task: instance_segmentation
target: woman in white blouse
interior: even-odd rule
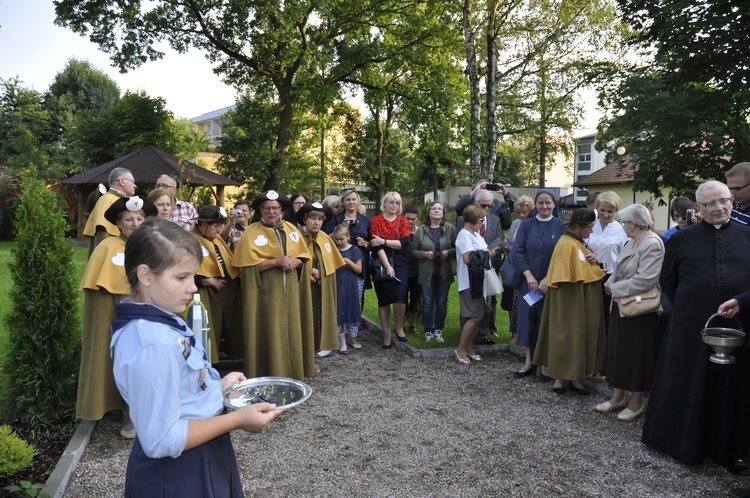
[[[599,194],[595,203],[598,218],[587,244],[588,248],[592,250],[598,262],[606,274],[604,283],[611,277],[618,257],[625,244],[629,239],[622,225],[615,219],[621,206],[621,198],[614,191],[606,191]],[[602,290],[605,324],[605,331],[609,331],[609,311],[612,297]],[[606,371],[606,359],[600,374],[604,375]]]

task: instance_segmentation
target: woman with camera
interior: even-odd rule
[[[229,221],[223,229],[220,234],[227,244],[233,253],[241,237],[248,225],[250,214],[250,204],[248,200],[241,199],[236,202],[229,213]]]

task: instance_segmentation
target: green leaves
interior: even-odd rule
[[[697,182],[712,179],[724,180],[723,172],[738,162],[746,160],[750,151],[750,93],[747,89],[750,65],[746,44],[750,31],[750,4],[737,1],[709,2],[684,0],[673,2],[640,0],[619,2],[626,19],[635,30],[631,43],[645,50],[653,47],[653,59],[626,68],[617,84],[604,90],[600,99],[608,111],[599,128],[599,143],[616,142],[613,148],[623,144],[638,166],[634,188],[658,193],[663,186],[676,191],[693,191]]]
[[[80,335],[72,261],[72,248],[64,236],[67,226],[55,194],[47,189],[45,183],[36,178],[36,168],[30,167],[23,177],[23,193],[17,212],[15,227],[17,245],[13,252],[14,261],[10,266],[14,287],[11,293],[12,309],[6,318],[9,332],[9,353],[3,366],[5,371],[13,372],[9,382],[10,395],[4,408],[6,412],[27,421],[34,417],[44,420],[53,420],[73,406],[75,398],[76,376],[79,360]]]

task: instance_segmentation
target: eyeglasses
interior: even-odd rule
[[[177,188],[170,184],[157,183],[155,186],[157,188],[165,190],[168,189],[175,188]]]
[[[707,209],[713,209],[719,205],[726,207],[727,206],[731,205],[732,200],[729,198],[720,198],[720,199],[707,202],[703,203],[698,202],[697,204],[701,205]]]
[[[297,206],[304,206],[305,204],[305,202],[303,201],[296,201],[292,203],[294,204],[292,205]]]
[[[123,181],[127,181],[132,183],[135,187],[136,184],[134,180],[129,178],[122,178]]]
[[[479,206],[484,209],[486,210],[490,210],[492,206],[492,204],[480,204]]]
[[[274,211],[281,211],[283,207],[279,206],[264,206],[260,208],[260,210],[265,212]]]
[[[731,191],[729,192],[736,192],[741,190],[749,186],[750,186],[750,183],[745,183],[747,184],[737,187],[729,187],[727,188]]]

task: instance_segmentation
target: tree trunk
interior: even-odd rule
[[[277,85],[277,89],[281,106],[280,117],[276,145],[276,152],[271,162],[270,170],[264,184],[263,190],[278,190],[280,183],[280,175],[284,171],[291,144],[292,130],[295,98],[293,90],[287,86],[283,85]]]
[[[480,80],[473,29],[471,25],[471,0],[464,0],[463,7],[463,27],[465,39],[467,64],[466,73],[469,78],[471,91],[470,134],[470,173],[472,185],[477,182],[481,174],[480,120],[481,118],[481,103]]]
[[[486,115],[485,136],[486,142],[484,159],[482,163],[481,178],[494,179],[495,166],[497,158],[497,145],[498,141],[497,120],[497,90],[498,86],[497,75],[497,54],[496,39],[497,25],[495,1],[488,1],[487,10],[488,15],[486,37],[487,58],[486,83]]]

